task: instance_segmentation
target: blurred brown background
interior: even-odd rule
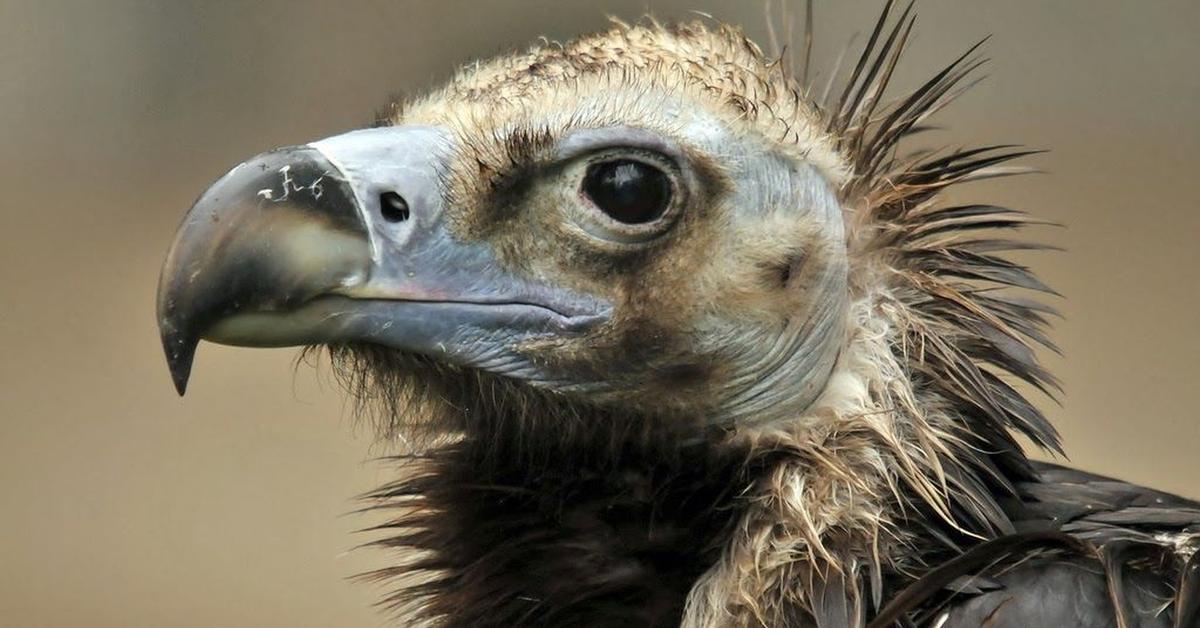
[[[369,607],[380,592],[345,580],[385,559],[372,550],[350,551],[370,518],[344,515],[355,506],[351,498],[389,476],[370,456],[386,452],[355,426],[326,374],[292,366],[295,352],[201,347],[188,398],[174,395],[158,345],[152,302],[160,260],[183,213],[206,184],[243,158],[268,148],[317,138],[366,124],[391,93],[419,91],[447,76],[459,64],[524,44],[541,33],[558,39],[604,26],[607,13],[631,20],[648,10],[665,19],[687,18],[692,8],[738,24],[764,42],[763,1],[648,0],[560,1],[168,2],[0,0],[0,387],[0,626],[380,626],[384,617]],[[1017,142],[1054,150],[1029,161],[1051,173],[960,190],[956,195],[1021,207],[1070,227],[1036,234],[1069,250],[1030,260],[1067,297],[1057,334],[1067,358],[1048,357],[1068,388],[1062,406],[1041,400],[1061,429],[1074,464],[1200,498],[1200,414],[1193,399],[1200,377],[1199,283],[1200,182],[1200,4],[1193,0],[993,3],[922,0],[916,39],[895,83],[910,87],[989,32],[990,78],[943,115],[939,143]],[[816,69],[826,68],[850,34],[868,30],[881,2],[817,2]]]

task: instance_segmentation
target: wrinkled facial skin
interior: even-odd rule
[[[418,110],[396,124],[421,123],[452,129],[457,141],[444,178],[448,224],[458,239],[485,243],[508,272],[611,303],[611,319],[582,335],[545,336],[520,342],[518,352],[537,368],[523,375],[530,384],[584,397],[594,402],[704,416],[721,423],[803,410],[821,390],[844,340],[847,270],[842,214],[833,189],[815,165],[773,151],[760,136],[735,133],[704,107],[676,95],[635,90],[614,94],[611,90],[571,101],[572,110],[547,119],[544,110],[489,108],[484,122],[505,132],[481,133],[479,115],[468,108],[448,114]],[[671,178],[672,204],[660,221],[629,232],[603,214],[582,190],[589,165],[614,159],[636,159],[658,167]]]

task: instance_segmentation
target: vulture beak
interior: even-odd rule
[[[607,318],[609,307],[599,300],[528,281],[503,269],[486,243],[460,241],[447,229],[439,176],[454,145],[446,132],[433,127],[389,127],[356,131],[305,145],[269,151],[238,165],[206,190],[187,214],[168,253],[159,282],[157,308],[161,336],[175,387],[184,394],[198,341],[260,347],[352,342],[373,343],[438,357],[448,362],[503,371],[526,363],[514,347],[532,337],[581,333]]]

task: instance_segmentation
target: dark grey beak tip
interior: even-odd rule
[[[181,398],[185,394],[190,375],[199,338],[189,334],[180,333],[164,321],[162,337],[163,346],[169,369],[175,387]]]

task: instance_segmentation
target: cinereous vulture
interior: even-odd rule
[[[807,65],[766,54],[736,28],[711,22],[615,24],[604,32],[471,65],[433,93],[387,107],[374,127],[264,153],[233,168],[204,193],[184,219],[164,265],[157,299],[161,335],[176,386],[183,393],[198,342],[325,348],[353,394],[380,417],[384,436],[403,441],[399,478],[368,496],[372,505],[395,513],[378,544],[395,550],[396,566],[371,575],[392,583],[387,603],[406,626],[961,627],[1200,627],[1200,503],[1028,458],[1016,438],[1059,452],[1056,431],[1018,388],[1053,392],[1057,382],[1034,358],[1054,310],[1028,295],[1051,290],[1005,253],[1036,246],[1008,234],[1037,220],[1019,211],[984,203],[952,204],[941,198],[948,186],[1021,172],[1012,162],[1029,151],[1000,145],[960,150],[916,150],[909,140],[970,81],[980,61],[975,46],[908,93],[885,89],[913,28],[913,12],[888,3],[858,58],[847,61],[829,85],[809,85]]]

